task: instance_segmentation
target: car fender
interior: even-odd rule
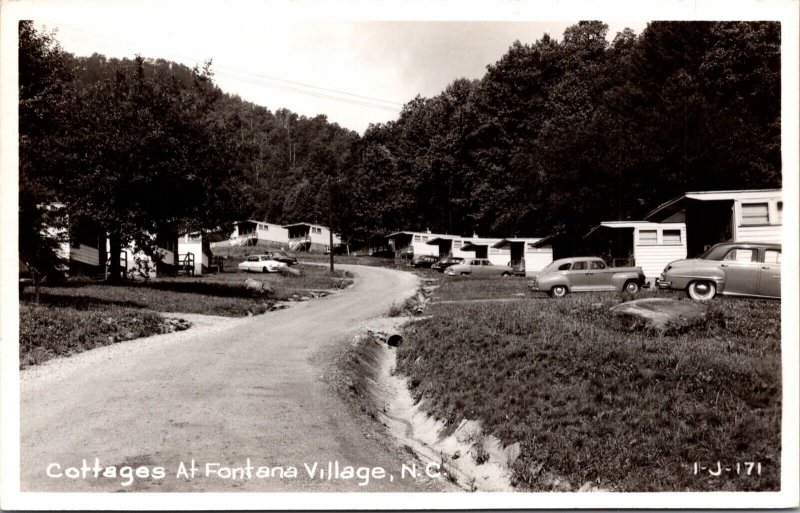
[[[623,290],[626,283],[632,280],[640,284],[640,276],[638,272],[628,271],[613,274],[611,279],[612,283],[617,290]]]
[[[571,284],[567,276],[560,274],[550,274],[542,276],[543,275],[537,276],[537,281],[539,290],[549,291],[552,287],[557,286],[565,286],[569,290],[571,290]]]
[[[718,293],[723,292],[726,282],[726,276],[723,270],[715,267],[709,267],[689,268],[684,267],[673,269],[665,273],[665,279],[671,282],[674,289],[686,289],[691,282],[700,280],[711,281],[715,282]]]

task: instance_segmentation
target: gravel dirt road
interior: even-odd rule
[[[368,420],[352,413],[323,380],[325,352],[348,342],[353,333],[369,319],[386,313],[392,304],[413,294],[418,282],[412,274],[374,267],[344,266],[356,274],[355,286],[322,299],[297,304],[290,309],[244,319],[217,319],[183,332],[157,336],[97,349],[68,358],[57,359],[21,373],[21,487],[22,491],[431,491],[445,487],[435,479],[400,479],[401,464],[411,464],[414,460],[369,430]],[[67,477],[69,467],[81,467],[84,458],[91,466],[97,457],[102,467],[165,467],[165,477],[136,477],[126,487],[124,478]],[[369,479],[369,486],[358,486],[365,479],[340,474],[338,479],[319,478],[318,472],[337,460],[341,471],[345,466],[383,468],[387,477]],[[245,468],[248,457],[253,467],[250,480],[204,474],[209,463],[221,468]],[[285,477],[257,477],[258,467],[284,467]],[[197,468],[195,477],[177,476],[182,461],[189,472],[193,459]],[[305,464],[312,468],[317,463],[316,476],[309,477]],[[291,477],[291,467],[298,469],[297,477]]]

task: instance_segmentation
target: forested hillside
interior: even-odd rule
[[[533,44],[514,43],[480,81],[456,80],[434,98],[417,98],[406,104],[398,121],[371,126],[355,147],[356,163],[350,168],[354,211],[347,226],[361,239],[396,229],[421,229],[460,234],[539,236],[560,232],[578,236],[602,220],[637,218],[667,199],[689,190],[777,187],[781,184],[780,128],[780,26],[774,23],[655,22],[639,36],[625,30],[607,43],[607,26],[599,22],[582,22],[567,29],[559,42],[547,35]]]
[[[258,106],[223,92],[214,85],[213,64],[199,70],[162,60],[75,57],[62,51],[52,35],[38,33],[28,21],[20,25],[21,233],[34,234],[43,221],[33,207],[44,199],[64,201],[76,216],[89,217],[127,241],[167,223],[182,229],[213,229],[244,217],[279,223],[303,221],[329,223],[354,245],[400,229],[421,229],[460,234],[539,236],[561,232],[578,237],[600,220],[637,218],[663,201],[688,190],[776,187],[781,185],[780,124],[780,26],[775,23],[654,22],[639,36],[628,30],[608,40],[606,24],[586,21],[568,28],[559,40],[546,35],[532,44],[518,42],[478,80],[456,79],[435,98],[417,97],[407,103],[396,121],[370,126],[362,137],[327,120],[324,115],[308,118],[275,106]]]

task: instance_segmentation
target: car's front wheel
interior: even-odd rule
[[[716,286],[713,282],[707,281],[696,281],[691,283],[690,283],[687,289],[687,293],[690,298],[696,301],[710,301],[716,294]]]
[[[552,287],[550,292],[550,296],[556,298],[562,298],[567,295],[568,291],[568,290],[566,286],[556,286]]]
[[[509,277],[511,274],[508,272],[504,272],[500,275],[504,278]]]
[[[269,272],[267,267],[266,266],[262,268],[262,273],[265,273]]]
[[[639,292],[640,288],[639,284],[634,281],[630,281],[625,284],[624,288],[625,292],[632,293],[630,294],[635,294]]]

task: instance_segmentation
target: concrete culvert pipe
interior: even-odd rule
[[[397,332],[390,332],[386,339],[388,346],[393,347],[399,347],[403,341],[403,337]]]

